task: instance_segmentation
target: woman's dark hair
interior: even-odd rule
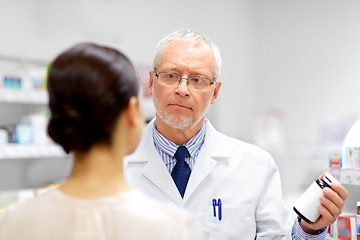
[[[83,43],[74,46],[60,54],[51,64],[48,76],[48,83],[49,103],[51,115],[48,126],[48,132],[50,137],[56,142],[61,145],[66,152],[75,151],[86,151],[95,143],[99,143],[110,144],[112,133],[114,129],[116,121],[121,113],[127,106],[130,98],[138,95],[138,82],[133,66],[128,58],[120,52],[111,48],[90,43]]]

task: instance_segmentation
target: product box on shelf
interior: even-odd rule
[[[327,236],[331,237],[333,239],[337,239],[338,237],[337,221],[337,220],[332,224],[328,227],[328,229]]]
[[[357,201],[357,207],[356,222],[356,226],[357,240],[359,240],[360,238],[360,201]]]
[[[360,147],[347,147],[342,150],[344,151],[337,150],[329,152],[329,166],[331,175],[335,177],[340,183],[345,184],[356,185],[360,185]]]
[[[330,151],[329,156],[329,167],[332,168],[341,168],[342,166],[342,151],[340,150],[336,151]]]
[[[2,78],[2,84],[3,88],[12,89],[21,89],[22,87],[22,78],[20,76],[16,75],[3,75]]]
[[[350,129],[348,133],[346,135],[343,144],[343,168],[349,168],[351,169],[356,168],[360,168],[360,134],[359,136],[360,128],[360,119],[358,119]]]
[[[356,235],[356,215],[346,215],[342,216],[339,216],[337,221],[338,235],[338,239],[341,240],[356,240],[357,236]]]
[[[344,168],[360,168],[360,147],[345,147],[344,150]]]
[[[338,151],[330,151],[329,154],[329,162],[330,172],[333,177],[339,181],[340,181],[342,164],[342,151],[340,150],[336,150]]]

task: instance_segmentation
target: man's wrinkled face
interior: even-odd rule
[[[215,102],[220,85],[216,82],[208,87],[205,91],[189,90],[187,80],[183,78],[177,87],[170,87],[162,85],[158,82],[154,72],[151,72],[149,85],[152,89],[154,103],[159,120],[174,128],[182,130],[195,126],[199,121],[204,119],[205,115],[210,104]],[[203,43],[193,43],[182,41],[173,41],[164,48],[162,53],[160,62],[156,67],[156,73],[162,72],[173,73],[185,78],[196,76],[213,80],[215,77],[215,59],[212,51],[210,47]]]

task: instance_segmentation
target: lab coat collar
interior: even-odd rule
[[[152,160],[147,162],[142,171],[143,176],[146,178],[156,186],[163,192],[167,194],[177,205],[181,205],[182,201],[181,195],[180,195],[176,186],[173,180],[164,163],[161,158],[155,150],[155,151],[148,155],[147,155],[146,159],[150,159]]]
[[[145,165],[142,171],[143,176],[165,193],[179,206],[183,206],[203,180],[204,180],[217,164],[228,159],[229,153],[220,146],[226,137],[215,129],[209,121],[205,121],[206,125],[206,134],[204,144],[200,151],[190,177],[185,193],[184,198],[182,198],[177,189],[163,161],[159,155],[153,143],[152,128],[155,118],[145,127],[143,136],[135,153],[127,159],[129,163],[144,163]]]
[[[210,122],[208,119],[206,122],[205,120],[206,128],[205,139],[203,147],[205,148],[209,155],[209,157],[219,160],[224,159],[226,159],[232,156],[232,153],[228,151],[230,150],[228,148],[224,147],[227,143],[229,139],[230,138],[221,133],[216,130]]]
[[[128,165],[137,164],[144,164],[144,165],[141,171],[142,175],[161,191],[167,194],[177,205],[181,206],[183,201],[174,182],[163,161],[157,151],[153,143],[152,128],[155,118],[145,127],[142,138],[136,151],[131,155],[126,157],[126,163],[124,163]]]
[[[204,144],[202,148],[205,148],[207,152],[209,157],[219,159],[225,158],[229,158],[231,155],[227,149],[223,147],[224,142],[228,138],[223,134],[217,131],[213,126],[208,119],[205,121],[206,127],[205,139]],[[149,143],[153,143],[152,128],[155,121],[154,117],[147,125],[144,130],[144,133],[137,149],[142,149],[146,146],[150,146]],[[136,158],[131,158],[131,161],[143,162],[148,160],[149,156],[147,151],[136,151]]]

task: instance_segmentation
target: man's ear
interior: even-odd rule
[[[128,105],[126,109],[126,118],[130,126],[136,126],[138,123],[138,111],[140,111],[139,107],[139,103],[137,98],[134,96],[129,99]]]
[[[154,71],[150,71],[149,73],[149,77],[148,86],[149,92],[151,95],[149,96],[152,96],[152,93],[153,81],[155,74],[154,76]]]
[[[215,103],[216,100],[218,96],[221,85],[221,82],[219,81],[214,83],[215,84],[213,93],[211,99],[211,104]]]

